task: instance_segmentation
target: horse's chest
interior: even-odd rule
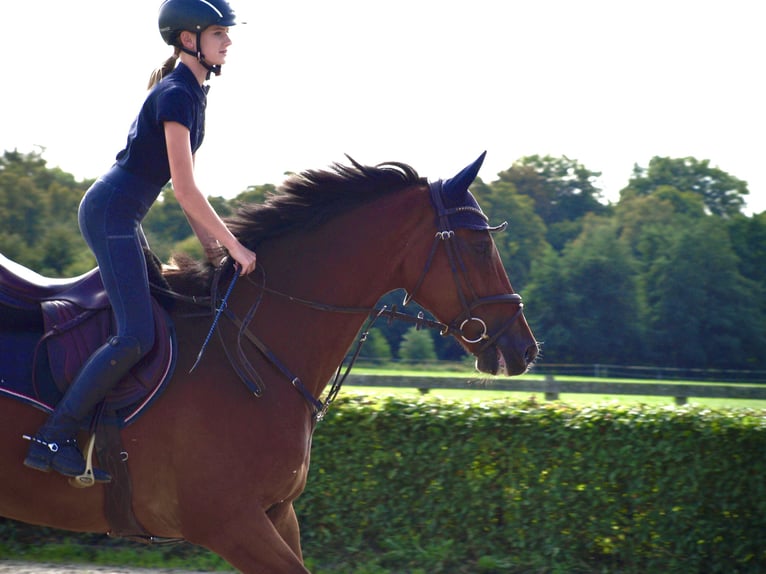
[[[278,450],[272,450],[269,457],[268,464],[261,468],[269,468],[268,477],[264,477],[275,486],[275,503],[293,499],[301,493],[305,487],[307,480],[310,458],[311,441],[310,436],[302,441],[296,437],[290,441],[282,441]]]
[[[308,469],[308,457],[302,463],[290,465],[282,463],[273,467],[272,472],[268,478],[271,488],[269,488],[270,495],[266,497],[269,504],[276,504],[294,500],[302,493],[307,483]]]

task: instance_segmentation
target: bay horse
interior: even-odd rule
[[[243,385],[231,359],[232,347],[211,338],[198,365],[189,373],[212,322],[213,310],[191,313],[193,297],[210,292],[214,271],[212,265],[200,264],[164,269],[163,274],[172,291],[183,298],[170,314],[176,329],[178,355],[175,371],[165,390],[144,415],[119,431],[129,458],[133,514],[146,531],[157,537],[183,539],[213,551],[243,573],[305,574],[298,521],[292,504],[306,486],[312,434],[329,401],[320,398],[381,296],[400,288],[436,317],[436,321],[417,320],[453,336],[475,357],[479,372],[514,375],[527,371],[539,348],[522,313],[521,298],[513,290],[490,234],[504,226],[491,227],[469,190],[483,160],[484,154],[452,179],[429,182],[408,165],[395,162],[369,167],[353,161],[289,176],[276,193],[261,205],[243,205],[228,222],[235,235],[258,254],[257,272],[234,282],[218,327],[247,335],[237,345],[257,385]],[[27,446],[20,434],[33,432],[45,419],[40,410],[0,394],[0,515],[25,522],[79,532],[108,532],[109,525],[104,512],[105,486],[73,490],[62,476],[31,471],[22,464]]]

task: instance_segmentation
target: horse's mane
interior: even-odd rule
[[[413,168],[406,164],[397,162],[388,162],[374,166],[364,166],[347,156],[352,165],[332,164],[331,168],[320,170],[310,170],[290,175],[264,203],[249,203],[240,205],[233,216],[226,218],[226,223],[234,235],[247,247],[257,252],[258,245],[264,241],[298,230],[307,230],[318,226],[336,216],[385,194],[399,191],[411,186],[426,183]],[[205,282],[209,280],[211,268],[186,258],[177,258],[178,272]]]
[[[263,204],[251,203],[240,206],[234,216],[227,219],[227,223],[232,232],[247,247],[255,250],[262,241],[300,229],[311,229],[348,210],[374,199],[383,193],[393,192],[423,182],[415,170],[404,163],[390,162],[372,167],[363,166],[350,158],[351,166],[336,163],[326,170],[311,170],[291,175]]]

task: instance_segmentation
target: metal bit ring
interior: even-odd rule
[[[478,343],[483,340],[488,339],[486,323],[481,319],[477,317],[470,317],[464,320],[461,324],[459,330],[461,333],[461,337],[466,343],[473,344]],[[482,328],[482,332],[477,339],[470,339],[462,334],[464,327],[471,322],[479,322]]]

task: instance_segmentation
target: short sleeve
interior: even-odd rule
[[[186,90],[180,87],[173,87],[158,94],[157,107],[157,121],[160,125],[167,121],[177,122],[192,130],[194,124],[195,114],[195,108],[193,100]]]

